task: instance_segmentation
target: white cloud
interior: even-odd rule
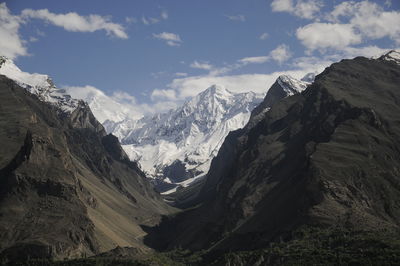
[[[167,11],[165,10],[163,10],[160,15],[160,17],[148,17],[142,16],[142,23],[145,25],[150,25],[159,23],[162,20],[167,20],[169,16]]]
[[[245,57],[237,61],[242,64],[240,67],[249,64],[259,64],[267,62],[271,60],[273,60],[281,64],[289,59],[292,55],[289,46],[285,45],[286,44],[281,44],[271,51],[268,56]]]
[[[338,49],[342,49],[350,45],[357,44],[361,43],[362,39],[360,35],[353,29],[352,25],[348,24],[342,24],[334,23],[336,24],[326,23],[313,23],[297,29],[296,34],[297,38],[302,42],[302,44],[312,51],[318,49],[325,49],[329,48]]]
[[[383,10],[383,8],[374,3],[363,1],[354,5],[355,13],[351,18],[350,22],[356,30],[360,31],[362,35],[366,38],[371,39],[379,39],[384,37],[388,37],[396,41],[398,45],[400,42],[400,11],[392,11],[388,12]]]
[[[167,99],[168,100],[173,100],[173,101],[177,99],[176,97],[176,93],[174,90],[170,89],[154,89],[152,92],[150,98],[151,96],[152,101],[161,100],[159,99],[163,100]]]
[[[379,39],[387,37],[400,44],[400,11],[385,11],[382,7],[375,3],[367,1],[362,1],[358,2],[352,1],[345,1],[335,6],[331,12],[326,15],[324,19],[330,23],[313,23],[297,29],[296,36],[309,51],[318,50],[325,53],[327,49],[342,51],[352,46],[366,41]]]
[[[294,0],[274,0],[273,2],[272,0],[271,7],[273,12],[292,12],[294,8],[293,1]]]
[[[183,42],[182,41],[179,35],[172,33],[167,32],[163,32],[158,34],[153,34],[153,37],[157,39],[163,40],[168,44],[166,45],[173,46],[181,46],[179,45]]]
[[[266,33],[262,33],[259,37],[260,40],[266,40],[269,36],[269,34],[265,32]]]
[[[175,73],[175,76],[178,77],[184,77],[188,76],[188,74],[183,72],[179,72]]]
[[[268,56],[258,56],[256,57],[246,57],[239,60],[240,63],[247,64],[258,64],[267,62],[271,58]]]
[[[295,8],[294,14],[299,17],[303,18],[310,19],[314,18],[318,12],[319,12],[323,5],[322,1],[316,0],[301,1],[299,0],[296,5]]]
[[[281,64],[289,59],[292,55],[291,50],[290,52],[289,46],[285,45],[286,44],[282,44],[270,52],[270,57],[274,60],[280,64]]]
[[[196,60],[194,62],[190,64],[191,69],[192,68],[205,70],[209,71],[208,75],[212,76],[216,76],[224,74],[230,72],[243,66],[245,64],[241,62],[232,64],[225,64],[225,65],[221,67],[217,67],[207,62],[200,62]]]
[[[229,20],[236,21],[244,22],[246,21],[246,17],[244,15],[240,14],[236,15],[225,15],[225,18],[226,16]]]
[[[316,17],[320,10],[323,6],[323,2],[319,0],[294,0],[296,1],[290,0],[272,0],[271,5],[272,11],[277,12],[287,12],[293,15],[303,18],[308,19],[312,19]]]
[[[355,9],[354,2],[349,2],[345,1],[347,2],[343,2],[335,6],[334,8],[331,12],[327,14],[326,18],[328,21],[335,22],[340,22],[340,18],[346,16],[350,16],[355,13],[354,7]]]
[[[56,14],[51,12],[47,9],[34,10],[32,9],[24,9],[21,14],[22,18],[27,19],[33,18],[37,19],[41,19],[56,26],[61,27],[68,31],[77,32],[92,32],[100,30],[105,30],[107,34],[119,38],[124,39],[128,38],[123,26],[119,24],[111,22],[109,17],[105,17],[97,15],[82,16],[74,12],[70,12],[65,14]]]
[[[195,61],[189,65],[191,66],[189,67],[197,69],[210,70],[214,68],[212,65],[206,62],[200,63],[202,62]]]
[[[284,44],[281,44],[273,50],[266,56],[260,56],[246,57],[238,60],[232,64],[226,64],[221,67],[217,67],[207,62],[203,62],[195,61],[189,66],[192,68],[201,69],[209,71],[208,76],[220,76],[241,68],[247,65],[252,64],[261,64],[273,60],[281,64],[289,59],[292,55],[288,46]]]
[[[6,5],[6,3],[0,3],[0,54],[8,57],[14,59],[19,56],[23,56],[28,55],[27,49],[25,45],[26,42],[22,39],[19,33],[20,24],[22,23],[21,19],[17,16],[12,15]]]

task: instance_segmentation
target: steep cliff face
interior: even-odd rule
[[[167,242],[158,241],[158,248],[166,248],[180,245],[194,249],[229,250],[252,249],[266,246],[270,241],[286,235],[302,225],[309,225],[322,227],[339,226],[355,230],[399,229],[400,212],[399,160],[400,156],[400,106],[400,68],[396,63],[382,59],[374,60],[363,58],[357,58],[334,64],[317,77],[315,82],[302,93],[282,100],[244,129],[230,134],[212,165],[208,175],[216,177],[203,187],[204,204],[198,208],[188,211],[164,224],[170,229],[166,232],[162,226],[156,230]]]
[[[144,233],[139,224],[152,225],[158,221],[161,214],[168,214],[173,210],[163,202],[159,195],[155,192],[135,163],[130,162],[115,137],[106,134],[101,124],[97,122],[87,105],[81,102],[69,113],[59,110],[56,104],[47,103],[6,77],[0,76],[0,177],[0,256],[14,259],[26,257],[69,258],[95,254],[120,246],[130,246],[146,249],[140,240]]]

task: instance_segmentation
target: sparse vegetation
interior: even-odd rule
[[[193,252],[179,248],[167,252],[153,253],[137,260],[125,258],[89,258],[64,261],[34,260],[10,263],[4,260],[0,265],[25,266],[104,266],[108,265],[127,266],[159,266],[210,265],[400,265],[400,232],[384,230],[375,232],[357,231],[351,231],[341,228],[322,229],[309,227],[304,227],[293,233],[293,239],[288,241],[271,243],[267,248],[249,251],[237,251],[220,254],[201,252]]]
[[[351,231],[341,228],[326,229],[308,228],[304,228],[295,232],[295,238],[287,242],[277,243],[272,243],[268,248],[252,251],[233,252],[222,255],[209,264],[216,265],[253,265],[257,263],[272,265],[400,265],[400,247],[399,232],[387,231],[370,232],[360,231]]]

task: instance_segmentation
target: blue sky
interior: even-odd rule
[[[385,1],[267,0],[172,0],[168,1],[144,0],[127,1],[91,0],[80,1],[28,0],[12,0],[1,3],[0,15],[0,53],[13,58],[18,66],[25,71],[49,74],[59,87],[67,86],[82,87],[82,94],[88,87],[101,90],[111,97],[117,92],[138,104],[146,104],[146,111],[162,110],[172,107],[203,90],[214,83],[218,83],[233,91],[248,91],[265,92],[278,75],[286,72],[299,78],[307,72],[321,70],[330,63],[345,57],[353,57],[359,55],[371,56],[400,46],[400,0]]]

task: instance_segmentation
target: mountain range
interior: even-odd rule
[[[91,109],[97,120],[102,122],[107,133],[111,133],[119,138],[123,148],[131,160],[137,162],[142,171],[150,178],[156,189],[167,194],[175,191],[179,187],[185,187],[202,179],[209,169],[212,160],[216,155],[225,138],[229,132],[244,127],[249,120],[251,112],[262,100],[264,95],[252,92],[242,93],[233,93],[221,86],[213,85],[181,106],[166,113],[147,115],[140,119],[129,118],[128,110],[100,91],[95,89],[86,88],[88,93],[78,93],[77,88],[71,87],[60,89],[56,88],[52,81],[47,75],[31,74],[21,71],[11,60],[3,58],[4,62],[0,68],[0,73],[5,75],[14,80],[34,94],[38,95],[42,100],[59,106],[62,110],[72,112],[80,99],[73,99],[70,94],[80,97],[84,94],[83,99]],[[270,96],[270,102],[275,97],[279,98],[293,95],[302,91],[313,81],[314,75],[310,72],[301,81],[286,75],[279,76],[273,87],[277,96]]]
[[[93,266],[99,258],[124,259],[124,263],[136,263],[147,265],[224,265],[363,264],[396,263],[400,252],[398,237],[400,230],[400,141],[400,53],[395,50],[375,58],[358,57],[334,63],[317,76],[307,75],[302,82],[286,76],[279,77],[262,99],[254,93],[235,94],[219,86],[212,86],[176,110],[135,120],[125,118],[117,122],[107,121],[102,125],[90,109],[90,103],[75,99],[56,87],[47,75],[22,73],[8,58],[0,57],[0,227],[0,262],[26,261],[34,258],[58,260],[92,256],[96,259],[82,262]],[[167,204],[143,172],[145,163],[139,159],[149,154],[149,165],[157,166],[152,178],[174,185],[203,176],[200,181],[171,193],[181,200],[186,209],[179,210]],[[130,161],[133,156],[140,164]]]
[[[200,180],[208,171],[212,160],[216,155],[226,136],[231,131],[244,127],[248,121],[252,110],[262,101],[263,95],[251,92],[243,93],[233,93],[221,86],[213,85],[179,107],[168,112],[144,117],[140,120],[126,119],[120,122],[106,121],[103,124],[106,130],[119,138],[125,151],[133,161],[137,161],[144,172],[155,181],[156,187],[159,191],[169,193],[176,191],[177,185],[185,187]],[[305,89],[309,82],[297,80],[289,76],[284,75],[279,77],[277,81],[285,97],[298,93]]]
[[[399,165],[400,151],[399,103],[400,97],[400,53],[393,51],[377,59],[357,58],[336,63],[325,69],[304,92],[276,101],[268,111],[263,112],[261,107],[255,110],[246,127],[230,133],[212,163],[204,185],[199,193],[200,205],[164,221],[147,238],[147,243],[161,250],[182,246],[194,250],[206,249],[214,255],[233,251],[260,250],[255,261],[265,262],[267,253],[260,251],[272,242],[295,238],[294,232],[302,228],[318,228],[348,234],[376,235],[370,243],[375,243],[378,234],[397,234],[399,229],[400,207]],[[240,265],[247,265],[249,256],[239,258]],[[267,97],[260,106],[268,106]],[[364,240],[359,240],[360,248],[365,245]],[[320,236],[313,235],[315,240]]]

